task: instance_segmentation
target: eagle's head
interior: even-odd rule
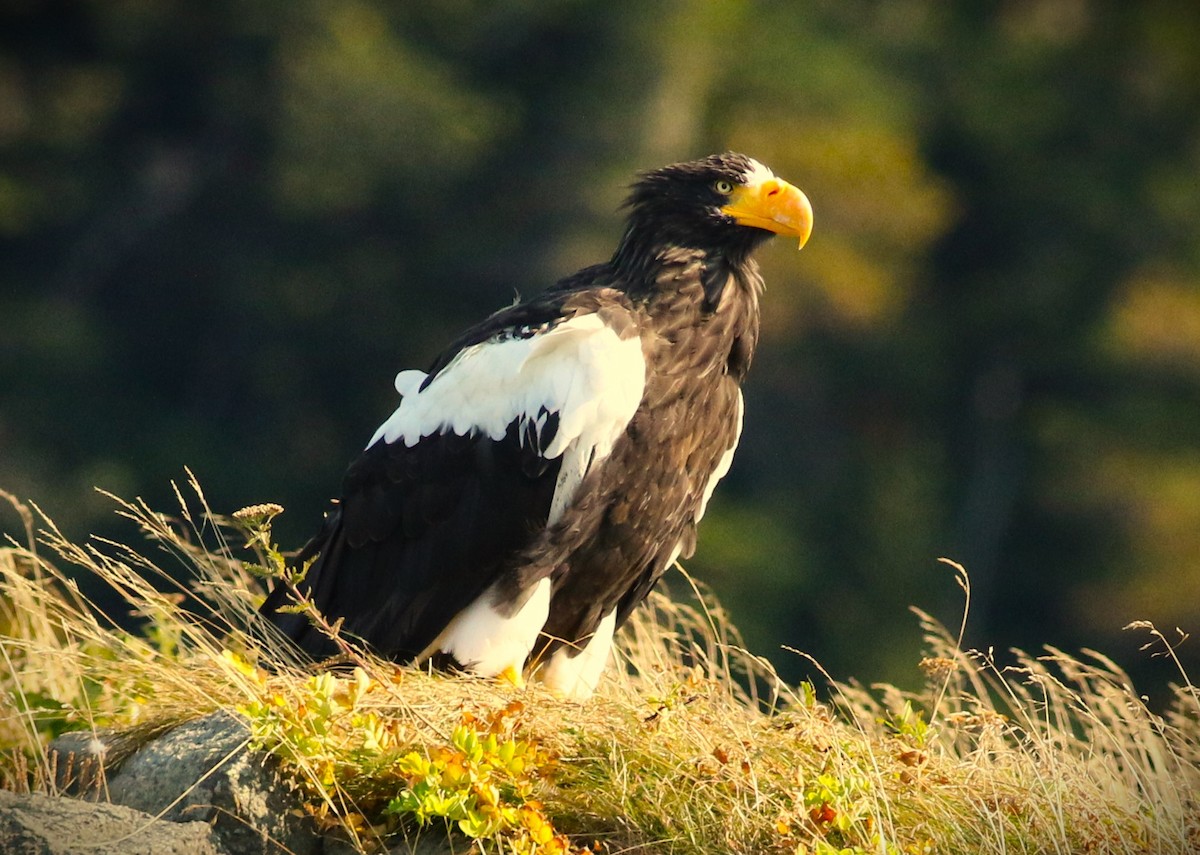
[[[644,174],[633,186],[626,203],[629,213],[628,237],[643,247],[672,245],[698,248],[743,257],[773,234],[794,237],[802,248],[812,231],[813,213],[808,198],[798,189],[780,178],[758,161],[741,153],[727,152],[688,162],[670,165]]]

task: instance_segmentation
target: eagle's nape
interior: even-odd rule
[[[792,236],[803,246],[811,231],[812,211],[804,194],[749,157],[728,153],[648,172],[631,189],[626,230],[612,258],[564,279],[541,295],[501,310],[469,330],[434,360],[429,372],[403,371],[395,382],[402,401],[353,464],[320,533],[302,554],[315,560],[300,586],[330,624],[339,620],[343,635],[399,661],[448,663],[482,675],[529,673],[564,695],[584,698],[592,692],[607,661],[613,634],[676,558],[692,554],[696,529],[714,488],[730,466],[743,421],[740,387],[757,343],[761,281],[750,253],[773,234]],[[303,650],[318,659],[335,651],[328,637],[302,616],[278,611],[290,599],[281,586],[271,593],[262,610]]]

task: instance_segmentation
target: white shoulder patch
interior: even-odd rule
[[[398,373],[394,384],[397,391],[401,396],[405,396],[416,394],[421,384],[426,379],[427,375],[425,372],[414,369],[408,369]]]
[[[645,363],[639,338],[621,339],[597,314],[581,315],[525,337],[498,337],[463,349],[424,389],[420,388],[427,376],[421,371],[403,371],[396,377],[396,388],[403,397],[396,411],[375,433],[368,444],[403,442],[411,448],[424,436],[451,431],[460,435],[478,433],[500,441],[513,421],[530,420],[537,429],[544,421],[543,409],[558,416],[557,432],[543,453],[550,459],[564,456],[560,480],[555,505],[560,515],[572,491],[592,464],[607,457],[618,437],[623,433],[641,401],[645,382]]]

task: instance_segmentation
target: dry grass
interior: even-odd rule
[[[809,685],[785,686],[767,661],[746,653],[719,607],[700,590],[690,604],[653,597],[621,635],[622,667],[611,669],[595,699],[583,706],[562,702],[535,688],[519,690],[487,681],[431,675],[358,656],[353,673],[314,680],[254,611],[262,592],[243,560],[270,565],[269,541],[256,541],[254,558],[239,527],[211,512],[194,480],[172,520],[135,501],[117,506],[147,534],[149,549],[102,541],[73,545],[43,515],[24,510],[27,534],[0,552],[1,745],[6,751],[0,786],[51,788],[42,753],[47,740],[63,729],[118,729],[129,749],[166,727],[217,709],[238,709],[249,718],[258,744],[277,752],[305,784],[316,816],[343,826],[365,851],[387,833],[413,828],[415,813],[396,809],[420,794],[419,780],[438,782],[440,796],[478,793],[481,778],[503,796],[495,812],[469,815],[484,824],[477,846],[488,852],[552,852],[592,845],[606,852],[734,853],[1046,853],[1113,852],[1188,853],[1200,851],[1200,694],[1181,669],[1170,710],[1160,716],[1149,711],[1122,670],[1098,652],[1015,654],[1004,668],[989,654],[961,650],[956,638],[926,615],[918,615],[928,643],[923,692],[833,682],[826,702]],[[71,581],[82,574],[103,582],[146,622],[142,634],[125,634]],[[461,745],[473,735],[496,737],[470,761]],[[1173,656],[1170,640],[1141,623],[1158,655]],[[279,663],[270,674],[258,662]]]

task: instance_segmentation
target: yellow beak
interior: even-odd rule
[[[722,207],[721,211],[742,225],[762,229],[783,235],[798,238],[801,249],[807,241],[813,228],[813,211],[810,202],[804,193],[786,181],[773,177],[757,183],[736,187],[730,197],[729,203]]]

